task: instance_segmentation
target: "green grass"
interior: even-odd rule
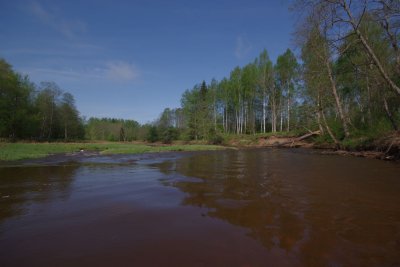
[[[178,151],[200,151],[224,149],[220,146],[210,145],[152,145],[127,143],[0,143],[0,160],[4,161],[8,161],[46,157],[53,154],[78,152],[80,149],[92,151],[97,151],[103,154],[133,154],[157,152]]]

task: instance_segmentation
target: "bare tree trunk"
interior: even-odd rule
[[[368,72],[367,73],[366,78],[367,94],[367,110],[368,120],[368,124],[370,125],[372,121],[371,106],[371,97],[370,86]]]
[[[338,112],[341,119],[345,134],[345,137],[349,137],[350,136],[349,127],[348,129],[347,119],[343,111],[339,96],[338,95],[335,80],[334,80],[330,64],[328,60],[325,60],[325,64],[327,68],[329,78],[331,85],[332,90],[335,100]]]
[[[316,108],[318,109],[316,115],[317,113],[317,121],[319,129],[319,130],[323,136],[324,133],[324,129],[321,123],[321,116],[322,118],[321,111],[320,112],[319,107]]]
[[[397,131],[398,129],[398,128],[392,113],[391,113],[385,96],[383,96],[384,106],[385,110],[389,120],[390,120],[391,123],[394,130]]]
[[[385,31],[390,41],[392,47],[395,53],[396,57],[396,62],[397,68],[396,66],[395,71],[398,73],[396,74],[400,74],[400,53],[397,38],[396,34],[391,31],[390,28],[391,28],[389,19],[386,14],[385,14],[382,22],[380,23],[382,27]],[[385,1],[380,1],[382,4],[384,9],[387,7],[384,2]]]
[[[230,120],[232,120],[230,117],[229,111],[227,108],[226,118],[227,132],[230,133],[231,131],[232,128],[233,130],[233,123],[230,123]],[[233,118],[233,113],[232,116]]]
[[[239,110],[236,110],[236,133],[239,134],[240,130],[240,123]]]
[[[282,100],[282,96],[281,96],[279,101],[280,117],[280,132],[282,132],[283,124],[283,115]]]
[[[247,115],[248,117],[247,103],[245,103],[243,107],[243,113],[244,121],[244,125],[243,130],[244,128],[244,133],[248,132],[247,131],[247,126],[248,120]]]
[[[290,130],[290,96],[289,87],[288,89],[288,93],[287,108],[287,132],[291,131]]]
[[[265,90],[263,93],[263,114],[262,129],[263,133],[267,132],[266,131],[266,101]]]
[[[50,121],[49,128],[48,139],[52,138],[51,137],[52,131],[53,118],[54,110],[54,102],[50,105],[52,105],[51,108]]]
[[[332,139],[334,142],[336,147],[339,148],[340,148],[340,144],[339,142],[334,135],[329,126],[327,123],[324,112],[323,111],[322,109],[321,111],[322,116],[325,126],[325,127],[329,135]]]
[[[40,134],[40,139],[44,139],[45,133],[45,126],[46,120],[47,120],[45,116],[42,117],[42,122]]]
[[[224,133],[226,133],[225,122],[225,107],[223,108],[222,121],[222,125]]]
[[[217,116],[216,103],[215,96],[214,99],[214,129],[216,132],[217,128]]]
[[[229,127],[229,119],[228,114],[229,116],[228,112],[228,108],[226,106],[225,115],[225,130],[228,134],[230,130]]]
[[[65,121],[64,126],[64,139],[67,140],[68,139],[67,128],[67,124]]]
[[[322,112],[320,96],[320,92],[318,89],[317,102],[317,121],[319,128],[321,134],[324,135],[324,129],[321,123],[322,114],[321,114]]]
[[[272,100],[272,118],[273,116],[272,121],[272,131],[274,134],[277,130],[277,111],[275,96],[274,96]]]
[[[393,80],[391,80],[388,74],[384,69],[380,61],[369,44],[365,38],[362,34],[358,27],[358,24],[356,23],[349,7],[346,0],[343,0],[342,5],[346,12],[349,18],[349,21],[359,39],[374,62],[385,81],[387,82],[391,89],[392,89],[400,95],[400,87],[399,87],[395,84]]]

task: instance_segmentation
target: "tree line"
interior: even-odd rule
[[[92,118],[85,120],[79,116],[73,96],[61,90],[54,82],[44,82],[37,86],[13,70],[5,60],[0,60],[0,137],[9,139],[62,140],[78,139],[120,141],[147,140],[152,142],[160,140],[167,143],[177,139],[194,140],[207,139],[217,143],[224,134],[291,133],[319,130],[323,138],[339,146],[343,140],[368,136],[374,137],[399,129],[400,115],[400,52],[399,48],[400,2],[392,0],[295,0],[291,9],[299,17],[294,36],[297,55],[289,48],[273,62],[269,57],[268,51],[264,50],[251,62],[243,66],[237,66],[222,80],[202,81],[183,93],[180,108],[166,108],[154,122],[142,126],[137,121],[108,118]]]
[[[43,82],[38,85],[36,85],[29,80],[27,76],[23,76],[13,70],[11,66],[4,60],[0,59],[0,137],[9,140],[25,139],[42,141],[60,139],[66,140],[75,139],[82,139],[84,136],[84,129],[83,122],[75,105],[74,97],[69,92],[64,92],[53,82]]]
[[[158,123],[178,128],[185,138],[192,139],[214,138],[217,133],[236,134],[250,134],[272,132],[308,131],[317,129],[331,141],[339,145],[343,139],[369,135],[375,136],[394,130],[398,130],[400,118],[400,53],[399,48],[400,2],[388,0],[349,1],[343,0],[298,0],[293,3],[292,9],[298,16],[299,22],[294,36],[299,53],[298,57],[289,49],[277,58],[275,63],[271,61],[265,49],[254,61],[242,67],[235,67],[228,76],[219,81],[212,79],[208,84],[204,81],[183,93],[181,100],[181,108],[173,110],[168,109],[163,112]]]
[[[63,91],[55,82],[42,82],[38,85],[31,82],[28,77],[14,71],[11,66],[4,59],[0,59],[0,139],[14,141],[20,140],[43,141],[65,141],[90,140],[119,141],[123,142],[139,140],[147,140],[151,142],[160,141],[168,143],[179,138],[176,129],[160,123],[156,126],[152,123],[141,125],[136,120],[109,118],[93,118],[86,119],[82,117],[76,107],[73,95]]]
[[[20,74],[12,69],[11,65],[4,60],[0,58],[0,138],[12,141],[21,140],[44,141],[52,141],[63,140],[63,141],[82,140],[130,141],[146,139],[149,125],[140,125],[136,120],[127,120],[111,118],[91,118],[87,120],[80,116],[79,112],[76,107],[74,98],[72,94],[65,92],[54,82],[42,82],[38,85],[31,82],[28,77]]]
[[[187,128],[187,135],[193,139],[207,138],[217,133],[249,134],[283,131],[290,131],[293,126],[299,125],[299,116],[294,116],[301,101],[299,94],[301,90],[300,77],[300,66],[293,52],[288,49],[285,53],[278,57],[276,64],[271,61],[265,49],[254,61],[242,67],[234,67],[229,76],[219,81],[213,79],[208,85],[205,81],[184,92],[181,100],[184,122],[180,125]]]

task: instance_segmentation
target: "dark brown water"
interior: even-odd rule
[[[301,150],[249,150],[196,153],[174,153],[134,156],[60,158],[16,166],[0,166],[0,266],[400,266],[400,164],[351,157],[325,156]]]

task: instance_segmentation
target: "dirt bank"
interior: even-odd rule
[[[269,147],[292,148],[308,148],[319,149],[324,154],[333,154],[346,156],[348,155],[352,156],[388,160],[400,160],[400,132],[394,132],[372,140],[362,142],[358,139],[352,139],[357,144],[352,146],[344,144],[339,149],[335,147],[335,145],[331,143],[316,143],[313,135],[308,136],[307,138],[291,136],[280,136],[276,135],[265,137],[261,137],[245,142],[245,140],[230,140],[228,143],[229,146],[240,147]]]

